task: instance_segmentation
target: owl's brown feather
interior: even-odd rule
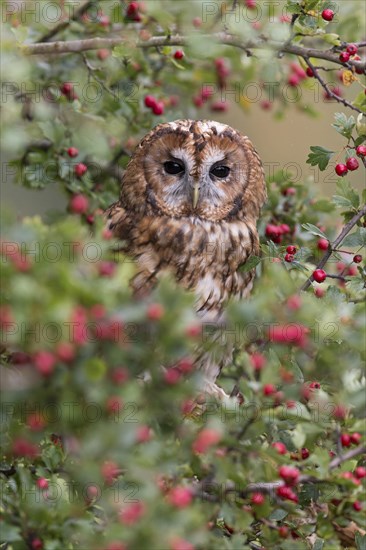
[[[251,255],[259,255],[259,244],[256,222],[266,196],[263,170],[260,159],[249,139],[228,126],[211,121],[183,120],[159,125],[146,136],[137,147],[127,167],[122,183],[120,199],[107,210],[110,230],[124,243],[125,251],[136,259],[138,269],[132,284],[137,295],[147,294],[155,284],[160,274],[169,271],[184,288],[193,290],[197,297],[197,310],[204,319],[209,313],[210,319],[218,318],[230,297],[238,299],[248,296],[253,285],[254,270],[242,274],[239,269]],[[181,165],[183,172],[176,175],[167,173],[165,162],[176,162]],[[229,175],[224,178],[214,176],[213,170],[217,165],[229,167]],[[194,203],[194,186],[199,186],[198,202]],[[207,370],[207,364],[201,364],[202,370]]]

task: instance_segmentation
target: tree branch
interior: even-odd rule
[[[72,21],[76,21],[92,6],[93,2],[92,0],[88,0],[88,1],[81,5],[81,7],[73,13],[72,17],[65,21],[60,22],[59,24],[54,27],[48,32],[41,37],[38,42],[43,43],[48,42],[49,40],[69,26]]]
[[[344,227],[341,232],[325,253],[323,257],[317,265],[316,269],[322,269],[335,249],[337,249],[346,236],[362,217],[366,215],[366,203],[361,209]],[[310,286],[313,281],[313,275],[305,281],[300,290],[306,290]]]
[[[299,56],[303,58],[316,58],[332,62],[342,66],[345,64],[340,61],[338,53],[333,51],[333,49],[323,50],[305,47],[290,43],[286,43],[270,40],[264,37],[253,40],[242,41],[238,38],[227,33],[217,33],[210,35],[202,35],[202,40],[215,38],[217,42],[239,48],[245,51],[249,49],[271,49],[278,52],[287,53]],[[30,55],[72,53],[103,48],[110,48],[127,41],[126,37],[121,36],[113,38],[102,38],[98,37],[84,40],[63,41],[59,41],[48,43],[25,44],[21,46],[26,55]],[[136,46],[143,49],[173,45],[183,46],[189,43],[190,37],[186,36],[175,35],[173,36],[156,36],[144,41],[137,41]],[[347,64],[363,70],[366,68],[366,62],[351,60]],[[363,47],[364,43],[357,43],[358,47]]]
[[[333,459],[329,464],[329,469],[332,469],[331,470],[336,468],[344,462],[362,454],[366,454],[366,446],[361,446],[355,448],[340,456]]]
[[[314,76],[318,81],[326,92],[328,96],[333,98],[347,107],[361,114],[363,111],[353,105],[345,99],[338,95],[330,89],[328,85],[319,74],[317,69],[306,56],[303,58],[312,71]]]

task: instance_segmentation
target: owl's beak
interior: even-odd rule
[[[197,181],[194,185],[193,190],[193,208],[195,209],[197,205],[199,198],[199,193],[200,187],[199,189],[199,184]]]

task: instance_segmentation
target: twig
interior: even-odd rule
[[[331,470],[336,468],[344,462],[351,459],[363,454],[366,454],[366,446],[361,446],[355,448],[340,456],[333,459],[329,464],[329,469]]]
[[[38,41],[40,43],[48,42],[52,38],[69,26],[72,21],[76,21],[92,6],[93,2],[91,1],[87,1],[77,10],[73,14],[68,20],[60,22],[59,24],[54,27],[47,33],[41,37]]]
[[[345,99],[335,93],[330,89],[328,85],[319,74],[316,67],[312,64],[308,57],[304,57],[304,59],[307,64],[312,71],[314,76],[318,81],[326,92],[328,96],[333,98],[347,107],[361,114],[363,111],[353,105]]]
[[[337,249],[346,236],[362,217],[366,215],[366,203],[361,209],[344,227],[341,232],[325,253],[321,260],[317,265],[316,269],[322,269],[326,264],[334,249]],[[313,275],[305,281],[300,290],[306,290],[311,284],[313,280]]]
[[[333,49],[322,50],[300,46],[296,44],[279,42],[262,37],[255,39],[243,41],[234,36],[227,33],[217,33],[210,35],[202,35],[202,41],[206,38],[210,39],[214,38],[217,42],[247,51],[251,49],[271,49],[275,51],[296,55],[304,58],[317,58],[335,63],[342,66],[345,64],[340,61],[338,53],[334,52]],[[83,51],[105,48],[110,48],[127,41],[126,37],[121,36],[113,38],[102,38],[98,37],[89,39],[68,41],[59,41],[48,43],[22,44],[21,48],[26,55],[30,55],[72,53],[79,53]],[[137,41],[136,46],[143,49],[160,47],[170,45],[174,45],[183,46],[189,42],[191,36],[172,35],[174,36],[156,36],[144,41]],[[365,71],[366,63],[361,61],[350,60],[348,64]],[[364,43],[357,43],[358,47]]]
[[[95,75],[95,71],[99,70],[98,69],[92,66],[88,60],[85,54],[81,54],[82,57],[85,65],[88,71],[88,73],[101,87],[117,101],[119,101],[119,98],[117,94],[104,83],[102,79]]]

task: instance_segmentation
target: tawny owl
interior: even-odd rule
[[[218,321],[229,298],[239,299],[247,297],[252,289],[254,270],[242,273],[240,269],[250,256],[260,251],[256,223],[266,196],[264,174],[260,159],[248,138],[225,124],[206,120],[179,120],[173,122],[160,124],[144,137],[137,147],[123,176],[120,199],[107,210],[109,229],[124,242],[126,252],[135,258],[138,271],[131,284],[137,296],[142,296],[149,292],[156,283],[160,274],[169,271],[184,288],[194,290],[197,312],[204,321]],[[226,351],[219,358],[210,352],[197,353],[196,365],[203,373],[206,391],[217,395],[223,392],[214,382],[220,371],[231,359],[231,354]]]

